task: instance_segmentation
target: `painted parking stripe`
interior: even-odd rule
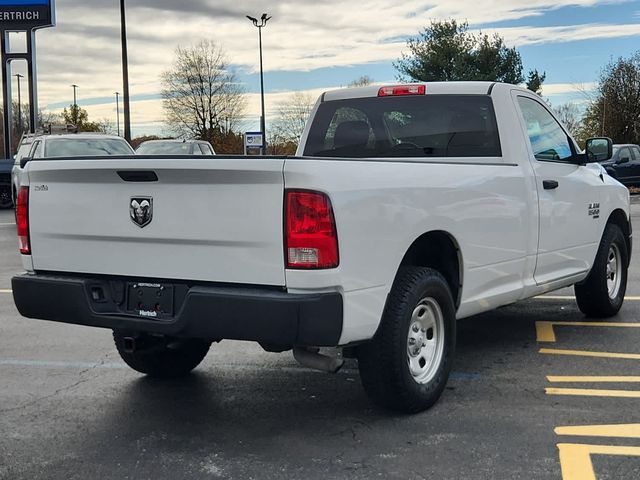
[[[622,390],[611,390],[589,389],[556,388],[550,387],[545,389],[545,393],[548,395],[582,396],[599,397],[633,398],[640,398],[640,391]]]
[[[559,450],[562,475],[563,480],[596,480],[596,478],[591,459],[591,455],[604,455],[627,456],[632,456],[636,457],[640,456],[640,447],[620,446],[592,445],[570,444],[559,443],[557,446]]]
[[[555,326],[589,327],[603,327],[626,328],[640,328],[640,323],[607,322],[561,322],[541,321],[537,321],[535,325],[536,327],[537,342],[549,342],[551,343],[556,342],[556,337],[554,331]]]
[[[577,426],[568,426],[558,427],[554,430],[557,435],[568,436],[610,437],[621,438],[640,438],[640,424],[617,424],[613,425],[599,425]]]
[[[550,300],[575,300],[575,296],[571,296],[549,295],[540,295],[542,296],[538,296],[534,297],[535,299]],[[640,296],[626,296],[624,301],[640,301]]]
[[[552,383],[640,383],[640,376],[547,376],[547,380]]]
[[[538,352],[542,354],[559,355],[575,356],[590,357],[605,358],[622,359],[627,359],[640,360],[640,354],[623,353],[603,352],[586,351],[576,350],[567,350],[557,349],[541,348]]]

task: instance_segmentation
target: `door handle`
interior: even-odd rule
[[[558,181],[552,180],[544,180],[543,183],[543,188],[546,190],[550,190],[555,189],[559,187],[559,185]]]

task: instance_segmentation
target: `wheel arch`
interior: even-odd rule
[[[456,239],[449,232],[439,230],[424,233],[415,240],[407,250],[400,264],[399,268],[406,266],[413,266],[433,268],[443,275],[451,291],[455,306],[459,306],[462,294],[463,274],[463,260],[460,246]]]
[[[628,262],[630,263],[631,256],[632,250],[632,229],[630,221],[628,218],[626,213],[622,209],[618,208],[613,211],[610,215],[607,221],[607,225],[610,224],[614,224],[618,226],[622,231],[625,238],[627,248],[628,258]]]

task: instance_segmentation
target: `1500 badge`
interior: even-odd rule
[[[600,215],[600,204],[598,203],[590,203],[588,207],[588,215],[592,217],[594,219],[598,219]]]

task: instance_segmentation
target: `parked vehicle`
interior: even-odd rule
[[[608,174],[625,185],[630,186],[640,185],[640,146],[631,144],[617,144],[613,146],[613,154],[612,158],[600,163],[606,170]]]
[[[84,157],[126,155],[134,154],[133,150],[126,140],[119,136],[91,133],[75,133],[73,134],[31,134],[24,137],[18,149],[12,171],[12,185],[14,201],[17,201],[17,195],[20,185],[20,175],[22,171],[22,162],[25,158]]]
[[[0,209],[12,208],[13,204],[13,199],[11,193],[11,169],[13,165],[13,160],[0,160]]]
[[[136,150],[136,154],[141,155],[215,155],[213,148],[209,142],[200,140],[169,140],[150,140],[142,143]]]
[[[304,131],[297,157],[218,157],[216,162],[128,157],[29,161],[23,174],[17,209],[19,242],[25,274],[12,278],[13,296],[20,313],[26,317],[113,329],[117,349],[128,366],[156,378],[185,375],[203,360],[212,343],[227,339],[258,341],[268,352],[292,351],[301,364],[333,372],[342,366],[342,357],[319,351],[319,347],[341,347],[344,356],[357,358],[363,387],[377,404],[409,413],[428,409],[444,390],[454,358],[457,320],[574,284],[578,306],[588,317],[613,317],[624,301],[632,243],[628,190],[608,176],[598,162],[611,158],[611,139],[589,139],[584,155],[542,99],[530,91],[512,85],[484,82],[454,82],[343,89],[322,94]]]

